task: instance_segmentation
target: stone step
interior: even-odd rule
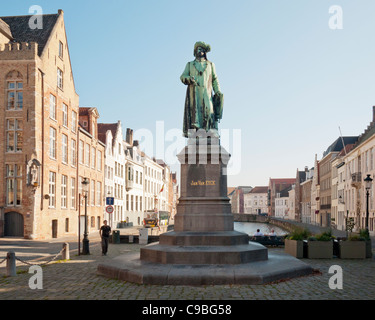
[[[257,243],[246,244],[230,246],[171,246],[158,244],[150,244],[144,248],[141,248],[140,257],[141,260],[155,263],[168,264],[189,264],[193,265],[212,264],[239,264],[257,261],[268,260],[268,251],[266,247]]]
[[[181,246],[228,246],[244,244],[248,244],[249,238],[247,234],[235,231],[211,232],[187,232],[189,231],[181,232],[172,231],[160,235],[159,242],[160,245]]]

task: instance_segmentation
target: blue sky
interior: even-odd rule
[[[339,126],[345,136],[361,134],[372,119],[372,107],[375,103],[375,18],[375,1],[324,0],[204,1],[147,0],[133,1],[24,1],[18,0],[2,5],[0,16],[28,14],[29,6],[41,5],[44,13],[55,13],[63,8],[75,82],[81,105],[98,107],[101,122],[122,122],[124,131],[128,127],[138,130],[142,128],[155,131],[157,121],[164,121],[165,131],[176,128],[181,130],[186,87],[178,80],[187,62],[193,60],[193,46],[196,41],[204,41],[213,47],[207,58],[215,63],[222,91],[225,96],[224,113],[220,128],[241,130],[240,172],[228,177],[228,185],[267,185],[269,178],[295,178],[296,170],[314,166],[315,153],[321,159],[324,150],[339,137]],[[343,9],[343,30],[329,29],[329,7],[337,4]]]

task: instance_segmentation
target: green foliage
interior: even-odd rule
[[[287,237],[287,239],[292,240],[303,240],[308,239],[308,238],[311,234],[311,232],[306,228],[295,228]]]
[[[347,239],[350,241],[363,241],[367,240],[363,237],[359,235],[355,234],[356,235],[352,235]]]
[[[332,235],[332,231],[330,230],[317,235],[308,238],[309,241],[331,241],[334,237]]]
[[[362,238],[364,238],[364,240],[370,240],[370,238],[369,231],[366,229],[361,229],[359,233],[359,236]]]

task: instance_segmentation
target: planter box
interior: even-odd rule
[[[366,242],[364,241],[340,241],[339,246],[340,244],[340,253],[339,257],[342,259],[365,259],[366,257]]]
[[[308,258],[311,259],[329,259],[333,258],[333,241],[308,241]]]
[[[285,239],[285,244],[284,251],[289,254],[297,258],[303,258],[303,241],[301,240],[295,240]]]

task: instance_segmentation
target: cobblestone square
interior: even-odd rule
[[[43,289],[37,289],[33,290],[29,288],[29,280],[32,275],[28,273],[28,265],[18,264],[16,277],[5,277],[5,263],[0,266],[0,300],[7,300],[375,300],[375,259],[357,260],[325,259],[302,259],[318,271],[314,275],[262,285],[224,285],[195,287],[191,286],[170,286],[142,285],[110,279],[97,275],[97,265],[101,262],[115,257],[120,254],[139,252],[142,245],[136,244],[110,244],[108,256],[102,256],[99,240],[93,239],[91,243],[89,256],[78,256],[76,250],[72,250],[69,261],[56,260],[42,267],[43,273]],[[343,271],[343,289],[329,289],[329,279],[334,275],[327,272],[332,265],[339,265]],[[41,259],[38,263],[49,260],[49,256]],[[269,250],[285,250],[282,248],[269,248]]]

